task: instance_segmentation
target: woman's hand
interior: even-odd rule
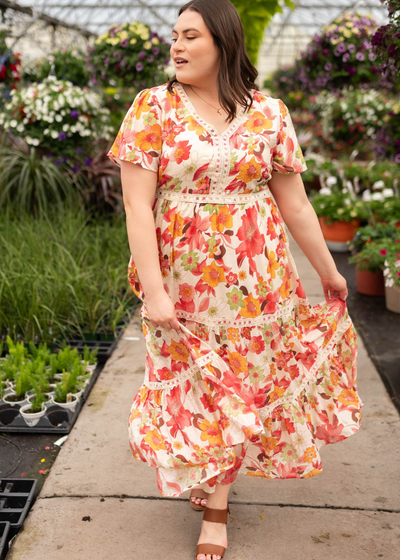
[[[180,328],[173,303],[168,294],[163,290],[145,298],[147,310],[147,313],[151,323],[156,327],[162,327],[168,330],[173,329],[180,330]]]
[[[347,284],[346,280],[339,272],[335,272],[337,273],[329,277],[321,277],[321,283],[323,288],[324,294],[326,301],[337,297],[345,301],[348,295]]]

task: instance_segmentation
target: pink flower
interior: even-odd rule
[[[381,249],[380,252],[380,254],[384,256],[385,255],[387,254],[387,250],[385,249]]]

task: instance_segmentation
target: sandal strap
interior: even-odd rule
[[[216,523],[221,523],[225,524],[227,523],[228,511],[229,507],[223,510],[219,509],[210,508],[206,506],[204,512],[203,516],[203,520]]]
[[[194,497],[198,498],[207,499],[209,498],[209,494],[203,490],[199,488],[192,489],[191,494],[190,492],[190,497]]]
[[[223,557],[226,550],[226,548],[222,546],[211,544],[204,543],[197,545],[196,552],[196,558],[198,554],[210,555],[217,555]]]

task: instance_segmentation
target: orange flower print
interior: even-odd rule
[[[149,90],[148,93],[138,98],[136,105],[136,109],[135,113],[136,119],[140,119],[142,117],[142,113],[149,112],[151,109],[151,107],[147,102],[149,99],[151,93]]]
[[[225,275],[223,267],[216,266],[215,260],[208,266],[203,268],[203,272],[202,279],[205,283],[209,284],[212,287],[216,287],[220,283],[225,281]]]
[[[344,388],[338,397],[338,399],[343,405],[348,406],[357,406],[358,404],[358,398],[356,392],[353,390],[345,389]]]
[[[229,362],[233,369],[235,374],[238,375],[243,372],[246,372],[248,366],[246,358],[242,356],[239,352],[232,352],[228,351],[229,358]]]
[[[248,297],[244,298],[243,301],[245,305],[240,309],[239,314],[244,317],[249,318],[253,318],[261,315],[261,309],[259,300],[255,299],[251,292]]]
[[[233,223],[233,219],[231,215],[227,206],[221,206],[223,207],[218,207],[218,211],[213,213],[210,219],[213,231],[217,231],[221,233],[226,229],[232,227]]]
[[[173,214],[171,217],[171,221],[168,227],[168,229],[171,233],[173,237],[174,238],[181,237],[182,235],[182,231],[183,227],[185,224],[184,219],[181,217],[179,211],[177,214]]]
[[[160,150],[162,146],[161,127],[159,124],[154,124],[149,131],[143,130],[137,133],[135,142],[135,146],[144,151],[148,151],[151,149]]]
[[[273,422],[271,417],[267,417],[269,418],[266,418],[263,424],[263,425],[267,431],[271,432],[272,430],[272,426]]]
[[[315,447],[309,447],[305,450],[304,455],[304,461],[308,463],[311,463],[317,457],[317,453]]]
[[[220,428],[217,421],[216,421],[211,424],[207,419],[202,419],[204,420],[198,422],[199,427],[202,432],[201,437],[201,441],[209,441],[209,445],[213,445],[217,444],[224,445]]]
[[[269,251],[267,250],[268,255],[269,263],[267,267],[267,271],[270,275],[272,279],[276,279],[276,275],[275,271],[280,267],[279,263],[276,258],[275,252],[273,251]]]
[[[144,435],[144,440],[154,451],[165,450],[166,450],[166,447],[163,439],[161,435],[157,429],[153,429],[155,430],[149,430],[147,431],[145,437]]]
[[[167,348],[167,352],[172,355],[171,356],[172,360],[181,361],[185,363],[187,363],[189,355],[189,351],[188,350],[184,345],[184,344],[176,342],[177,341],[172,340],[171,345]]]
[[[188,123],[188,129],[191,131],[195,131],[198,136],[200,136],[207,131],[199,123],[190,115],[186,117],[185,116],[184,122]]]
[[[269,452],[273,451],[277,449],[278,439],[274,437],[268,437],[268,438],[263,435],[261,435],[261,439],[263,447]]]
[[[240,172],[237,177],[238,179],[247,183],[254,180],[259,178],[261,174],[261,164],[257,163],[254,156],[253,156],[251,160],[247,163],[240,166]]]
[[[244,271],[239,271],[239,279],[241,280],[245,280],[247,276],[247,273]]]
[[[239,329],[237,328],[229,328],[227,329],[228,335],[228,340],[231,342],[236,343],[234,342],[239,342],[240,339],[239,334]]]
[[[270,403],[275,402],[275,401],[283,396],[285,392],[285,389],[282,387],[278,387],[278,386],[274,384],[274,389],[270,394]]]
[[[255,111],[249,118],[244,125],[250,133],[253,133],[257,134],[261,132],[266,129],[272,129],[272,121],[266,118],[264,114],[259,111]]]
[[[279,289],[279,291],[281,294],[282,299],[286,299],[289,298],[290,294],[290,285],[291,287],[290,279],[286,276]]]
[[[189,141],[178,141],[180,142],[176,142],[174,151],[171,153],[170,157],[171,161],[173,161],[179,164],[183,161],[189,159],[191,147],[189,143]]]
[[[280,112],[283,119],[285,119],[285,118],[288,114],[287,110],[284,103],[283,104],[282,100],[278,99],[278,101],[280,108]]]

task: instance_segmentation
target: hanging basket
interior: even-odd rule
[[[374,273],[369,270],[365,270],[359,271],[356,265],[356,286],[357,292],[364,295],[377,296],[385,296],[385,288],[383,272],[382,270],[378,270]]]

